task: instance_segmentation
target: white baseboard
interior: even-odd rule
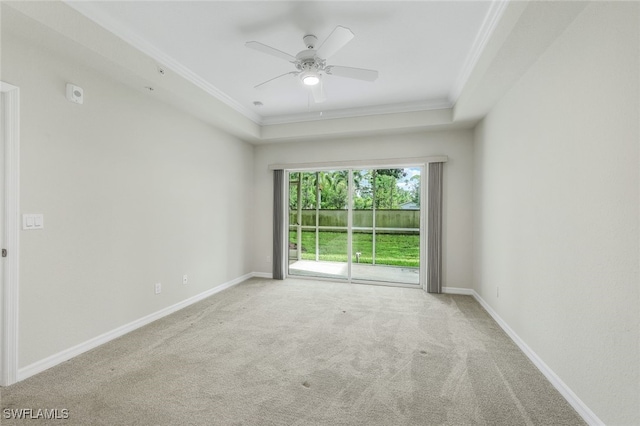
[[[448,294],[465,295],[473,296],[475,292],[471,289],[466,288],[448,287],[442,287],[442,293]]]
[[[557,375],[510,327],[477,292],[471,289],[471,294],[523,352],[576,411],[588,425],[595,426],[603,426],[605,425],[587,406]]]
[[[18,370],[17,381],[20,381],[46,370],[81,354],[157,320],[202,300],[210,296],[240,283],[256,275],[253,273],[249,273],[227,282],[156,312],[110,331],[84,342],[22,368]]]

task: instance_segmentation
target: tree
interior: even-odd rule
[[[355,209],[371,209],[375,200],[375,207],[381,209],[394,209],[406,202],[419,200],[419,179],[415,181],[412,179],[403,186],[398,183],[408,175],[406,169],[370,169],[353,171],[353,205]],[[301,189],[300,203],[302,209],[315,209],[317,201],[317,190],[320,190],[320,209],[346,209],[348,200],[348,186],[349,176],[348,171],[330,171],[304,172],[300,173]],[[290,200],[290,208],[297,209],[297,190],[291,189]],[[298,180],[300,176],[292,174],[292,181]],[[290,187],[295,188],[295,184]]]
[[[410,178],[409,184],[411,193],[411,201],[415,203],[419,208],[421,197],[421,175],[415,175]]]
[[[406,195],[404,190],[398,187],[397,183],[399,179],[406,177],[407,173],[404,169],[379,169],[375,171],[376,197],[376,208],[384,208],[391,209],[396,208],[402,203],[406,201]]]
[[[321,184],[320,188],[321,192],[321,208],[326,209],[347,209],[348,193],[348,171],[337,171],[335,172],[321,172]]]

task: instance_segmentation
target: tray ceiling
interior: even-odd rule
[[[256,123],[269,124],[388,113],[448,108],[453,105],[505,5],[505,1],[325,1],[321,2],[303,1],[176,1],[98,2],[66,2],[86,16],[158,61],[159,65],[187,78]],[[255,40],[294,55],[305,48],[301,38],[307,34],[315,34],[321,43],[337,25],[349,27],[356,37],[327,62],[331,64],[379,70],[379,79],[373,83],[326,75],[324,82],[327,101],[316,104],[308,91],[295,76],[284,77],[258,88],[253,86],[294,69],[293,65],[281,59],[246,48],[245,42]]]

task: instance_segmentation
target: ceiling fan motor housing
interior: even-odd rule
[[[320,58],[316,56],[316,51],[312,49],[310,50],[304,50],[300,52],[296,55],[296,68],[300,71],[313,71],[318,72],[323,70],[325,65],[325,61]]]

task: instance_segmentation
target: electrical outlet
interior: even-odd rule
[[[271,262],[271,256],[266,256],[266,262],[269,263]]]
[[[187,284],[188,282],[188,277],[185,273],[185,275],[183,275],[183,284]]]
[[[156,283],[155,286],[155,294],[160,294],[161,292],[161,283]]]
[[[496,297],[499,298],[499,287],[497,287],[496,290]]]

